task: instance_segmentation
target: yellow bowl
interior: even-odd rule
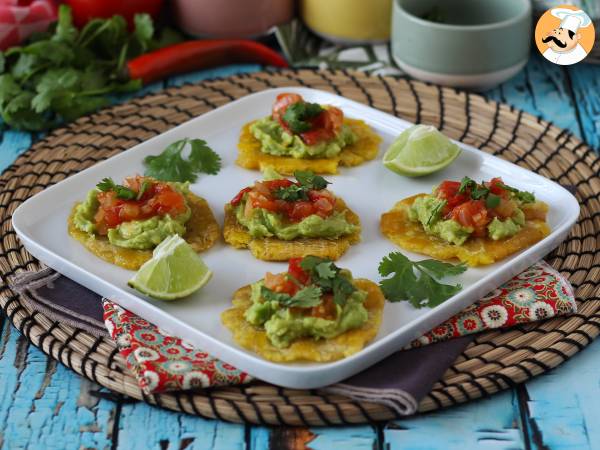
[[[341,43],[375,43],[388,41],[390,37],[391,9],[392,0],[302,0],[300,4],[301,17],[312,31],[326,39]]]

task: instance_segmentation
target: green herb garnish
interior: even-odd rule
[[[330,183],[320,176],[311,171],[295,171],[294,174],[298,184],[293,184],[287,187],[281,187],[274,191],[275,198],[290,202],[303,201],[309,200],[308,193],[311,190],[324,190]]]
[[[334,301],[337,305],[343,305],[351,294],[356,291],[356,288],[347,277],[343,275],[341,269],[334,264],[331,260],[322,258],[315,256],[306,256],[300,263],[300,267],[309,275],[312,283],[320,288],[325,292],[332,292]]]
[[[116,184],[111,178],[105,178],[95,186],[100,190],[104,192],[110,191],[114,191],[117,197],[121,199],[128,200],[137,199],[139,195],[135,191],[125,186]]]
[[[510,192],[514,193],[517,198],[518,199],[524,203],[530,203],[535,202],[535,196],[533,193],[525,191],[521,191],[515,188],[502,183],[498,185],[506,190],[510,191]]]
[[[382,259],[378,269],[381,277],[390,277],[380,282],[380,286],[387,300],[393,302],[408,300],[415,308],[430,307],[435,307],[462,290],[461,284],[452,285],[440,283],[438,280],[445,277],[458,275],[464,272],[467,268],[463,263],[455,265],[431,259],[413,262],[399,252],[393,252]]]
[[[277,293],[262,285],[261,290],[261,296],[268,301],[276,301],[285,307],[291,307],[308,308],[316,306],[321,303],[322,292],[320,288],[315,286],[306,286],[299,290],[294,296],[284,293]]]
[[[117,15],[107,19],[91,19],[80,31],[73,25],[70,7],[64,4],[59,7],[58,20],[48,32],[34,34],[25,45],[11,48],[0,54],[0,113],[5,122],[12,127],[32,131],[43,130],[91,112],[110,103],[109,94],[136,90],[142,86],[141,80],[129,80],[124,69],[126,61],[147,51],[155,49],[167,42],[155,40],[152,20],[148,14],[135,15],[135,30],[128,33],[126,19]]]
[[[215,174],[218,173],[221,167],[221,157],[211,149],[204,140],[184,138],[171,144],[158,156],[148,156],[143,160],[146,167],[145,175],[159,180],[181,182],[195,182],[199,173]],[[188,142],[191,147],[190,155],[186,160],[182,156],[182,152]]]
[[[491,209],[497,207],[500,203],[500,197],[491,193],[489,188],[482,184],[479,184],[469,177],[465,176],[461,181],[458,193],[466,193],[469,189],[471,198],[475,200],[484,199],[486,202],[486,207]],[[516,198],[524,203],[530,203],[535,201],[535,197],[533,193],[522,191],[502,183],[498,183],[497,186],[503,189],[513,193]]]
[[[317,116],[324,110],[318,103],[301,102],[297,102],[288,106],[283,116],[283,120],[288,126],[293,133],[300,133],[308,131],[312,128],[312,125],[306,120]]]

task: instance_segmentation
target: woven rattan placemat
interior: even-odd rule
[[[192,118],[242,96],[271,87],[299,85],[332,91],[411,121],[435,125],[447,135],[533,170],[560,183],[574,187],[582,208],[581,215],[570,236],[546,260],[570,279],[576,290],[579,312],[568,317],[479,335],[420,404],[420,412],[428,411],[488,395],[531,378],[558,365],[589,344],[600,333],[600,160],[591,149],[568,132],[530,115],[476,95],[402,79],[375,77],[344,71],[311,71],[305,70],[245,75],[170,88],[99,112],[53,132],[21,156],[0,178],[0,211],[1,229],[0,266],[2,281],[0,304],[11,321],[33,344],[78,373],[116,392],[173,410],[231,421],[278,425],[324,425],[358,423],[392,419],[396,415],[385,406],[323,394],[318,391],[288,390],[265,384],[149,396],[145,396],[127,370],[112,341],[94,337],[81,330],[53,322],[39,312],[32,312],[6,285],[7,279],[18,271],[39,268],[38,262],[23,249],[12,228],[10,218],[16,207],[28,197],[77,172]]]

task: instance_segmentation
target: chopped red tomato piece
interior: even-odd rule
[[[457,206],[469,200],[470,197],[468,192],[460,193],[459,190],[461,182],[445,180],[438,186],[437,191],[437,197],[444,199],[447,203],[444,212],[446,215],[450,212]]]
[[[303,270],[300,264],[303,258],[290,258],[288,265],[288,273],[295,278],[298,282],[305,285],[308,284],[310,280],[310,276]]]
[[[473,228],[474,234],[478,236],[485,234],[485,228],[489,222],[488,213],[483,200],[470,200],[454,208],[451,213],[451,217],[465,227]]]
[[[501,178],[497,177],[492,179],[491,179],[489,183],[486,183],[486,186],[489,188],[490,192],[496,195],[500,196],[504,198],[508,198],[509,194],[509,190],[508,192],[504,187],[503,188],[504,184]]]
[[[251,187],[247,187],[243,189],[230,201],[230,204],[233,206],[237,206],[241,201],[245,193],[252,191],[252,189]]]
[[[299,290],[299,287],[283,273],[279,274],[273,274],[269,272],[264,276],[264,285],[269,289],[275,292],[281,293],[285,293],[292,296]]]

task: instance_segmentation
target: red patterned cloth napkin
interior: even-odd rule
[[[0,0],[0,50],[4,50],[12,46],[18,45],[33,33],[45,31],[51,23],[55,21],[57,17],[57,6],[53,0],[35,0],[31,1],[13,0]]]
[[[151,394],[174,390],[247,383],[252,380],[251,376],[197,349],[182,339],[169,335],[152,324],[108,300],[103,298],[104,320],[111,337],[115,340],[128,367],[135,375],[144,391]],[[409,347],[418,347],[492,329],[509,327],[522,323],[532,322],[575,312],[577,307],[572,289],[568,281],[546,263],[541,261],[515,277],[463,311],[412,342]]]

